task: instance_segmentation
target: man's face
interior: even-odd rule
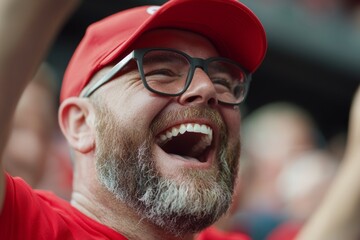
[[[139,73],[134,69],[103,86],[92,97],[97,113],[96,166],[100,182],[120,200],[133,208],[143,217],[171,233],[180,234],[199,231],[217,220],[229,208],[238,163],[240,147],[239,136],[240,114],[237,108],[222,105],[217,103],[214,87],[204,71],[197,69],[189,89],[179,97],[160,96],[145,89],[140,79]],[[136,44],[136,48],[149,47],[165,47],[180,50],[193,57],[207,58],[219,55],[208,40],[196,34],[175,30],[157,30],[146,34]]]

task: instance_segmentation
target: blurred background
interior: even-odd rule
[[[254,74],[250,92],[245,105],[245,114],[249,113],[267,103],[274,101],[289,101],[297,104],[308,110],[313,116],[325,138],[329,139],[345,132],[347,128],[349,105],[360,78],[360,5],[358,0],[243,0],[243,2],[255,12],[263,23],[269,40],[268,51],[266,58],[259,70]],[[91,23],[119,10],[139,5],[158,5],[167,1],[155,0],[133,0],[129,1],[111,0],[86,0],[64,27],[57,39],[48,57],[48,61],[55,68],[60,82],[64,71],[73,51],[83,35],[87,26]]]

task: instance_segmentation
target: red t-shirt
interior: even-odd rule
[[[219,230],[212,226],[211,226],[199,233],[199,234],[196,238],[196,240],[250,240],[250,237],[249,237],[242,233],[236,232],[226,232]]]
[[[85,240],[89,239],[94,240],[102,240],[106,239],[117,240],[126,240],[126,238],[112,229],[106,226],[101,224],[86,216],[71,206],[68,202],[57,197],[52,193],[38,190],[34,190],[21,179],[12,177],[8,175],[6,177],[6,190],[5,199],[2,212],[0,214],[0,240],[27,240],[25,239],[33,240],[48,240],[57,239],[62,240],[73,239]]]
[[[297,235],[300,231],[302,227],[303,224],[299,222],[291,221],[287,222],[286,222],[280,225],[271,232],[267,238],[267,240],[291,240],[295,239]]]

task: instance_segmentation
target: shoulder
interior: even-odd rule
[[[58,197],[51,192],[40,190],[34,190],[24,181],[20,178],[14,178],[7,174],[6,179],[6,189],[4,206],[3,210],[0,214],[0,239],[112,239],[125,240],[127,239],[112,229],[86,216],[72,206],[69,202]]]

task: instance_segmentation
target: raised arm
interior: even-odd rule
[[[1,38],[0,45],[0,128],[0,158],[2,161],[3,152],[8,138],[12,117],[17,103],[25,87],[30,80],[46,54],[52,42],[62,25],[81,0],[55,0],[57,1],[43,0],[24,1],[22,0],[0,0],[0,34]],[[5,192],[5,184],[4,171],[1,164],[0,177],[0,213],[3,203]]]
[[[307,240],[309,239],[324,240],[342,239],[347,240],[359,239],[360,235],[360,148],[360,87],[354,98],[351,110],[348,134],[348,140],[345,155],[339,172],[333,184],[323,202],[313,216],[305,226],[297,238],[297,240]]]

